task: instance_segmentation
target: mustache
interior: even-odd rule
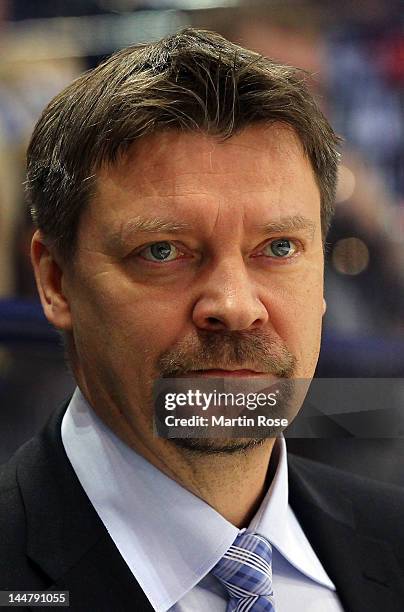
[[[258,330],[248,331],[228,331],[214,332],[202,330],[198,330],[197,335],[185,339],[160,355],[157,365],[161,378],[170,378],[188,373],[193,370],[220,369],[248,369],[273,375],[284,378],[291,378],[295,371],[297,362],[296,358],[281,340]]]

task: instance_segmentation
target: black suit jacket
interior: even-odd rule
[[[65,454],[60,435],[61,422],[67,403],[53,414],[42,433],[24,445],[1,470],[0,483],[0,590],[70,590],[70,610],[88,612],[149,611],[153,609],[125,563],[82,488]],[[355,476],[297,456],[289,455],[290,503],[321,562],[336,586],[338,595],[346,612],[404,612],[404,489]]]

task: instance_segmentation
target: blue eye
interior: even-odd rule
[[[160,262],[171,261],[178,255],[176,247],[172,244],[168,242],[157,242],[144,248],[139,254],[145,259],[151,261],[156,261]]]
[[[287,239],[282,238],[271,241],[264,249],[264,250],[269,257],[282,258],[288,258],[296,252],[296,245],[291,241]]]

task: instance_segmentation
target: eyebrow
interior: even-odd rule
[[[261,224],[255,226],[258,231],[262,231],[264,233],[286,233],[296,231],[304,231],[313,237],[316,229],[316,224],[309,218],[299,215],[284,217],[276,221],[272,221],[267,223]]]
[[[124,244],[130,235],[143,233],[150,234],[165,232],[173,234],[189,231],[195,229],[194,225],[185,222],[172,220],[167,218],[144,218],[139,216],[131,219],[123,224],[121,228],[110,235],[108,239],[108,244],[112,247],[116,247]],[[255,229],[260,232],[266,234],[272,234],[287,233],[293,231],[306,231],[312,238],[315,232],[316,225],[312,220],[300,215],[279,218],[279,220],[256,225]]]
[[[165,232],[173,234],[192,230],[193,226],[187,223],[163,218],[149,218],[147,219],[139,216],[131,219],[122,225],[120,229],[111,234],[108,240],[109,245],[113,247],[119,246],[127,241],[130,235],[144,233],[149,234]]]

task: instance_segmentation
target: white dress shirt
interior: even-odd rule
[[[126,563],[156,611],[161,612],[225,612],[228,600],[226,590],[216,578],[209,573],[233,542],[240,531],[209,505],[160,471],[120,440],[96,415],[77,387],[62,421],[62,441],[69,460],[83,488]],[[248,529],[264,536],[271,542],[273,549],[273,587],[277,612],[343,612],[333,584],[313,550],[288,503],[288,485],[286,444],[283,437],[277,439],[273,450],[279,457],[272,483]]]

